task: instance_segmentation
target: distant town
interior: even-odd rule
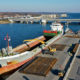
[[[44,17],[47,16],[47,17],[54,17],[55,18],[55,17],[67,17],[67,14],[63,13],[62,14],[58,14],[58,13],[37,13],[37,12],[34,13],[34,12],[33,13],[30,12],[30,13],[27,13],[27,12],[0,12],[0,18],[9,18],[9,17],[23,17],[23,16],[31,15],[33,18],[34,16],[41,16],[41,15],[44,16]],[[46,15],[44,16],[44,15]]]
[[[10,19],[15,19],[15,18],[19,19],[23,19],[23,18],[27,19],[38,18],[39,20],[42,19],[53,19],[63,17],[67,17],[67,14],[63,13],[58,13],[60,14],[56,13],[40,13],[36,12],[38,13],[34,12],[36,13],[28,12],[30,13],[24,12],[0,12],[0,24],[12,23]]]

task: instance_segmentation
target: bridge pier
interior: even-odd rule
[[[20,21],[20,23],[24,23],[24,21]]]
[[[8,20],[12,23],[13,23],[15,22],[11,19]]]
[[[33,21],[30,21],[31,24],[33,24]]]
[[[28,24],[28,21],[25,22]]]
[[[41,22],[41,24],[46,24],[47,23],[46,19],[42,19]]]

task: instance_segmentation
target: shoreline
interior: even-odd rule
[[[11,23],[9,20],[0,20],[0,24],[6,24]]]

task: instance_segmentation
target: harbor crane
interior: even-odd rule
[[[29,40],[25,40],[22,42],[31,41],[36,41],[36,40],[40,42],[42,44],[46,45],[46,42],[39,39],[31,39]],[[51,53],[52,52],[56,52],[56,48],[52,49],[49,45],[48,48]]]

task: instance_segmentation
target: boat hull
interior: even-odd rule
[[[5,73],[9,72],[18,68],[24,64],[28,62],[34,58],[36,56],[34,56],[21,62],[15,64],[11,64],[3,67],[1,68],[0,69],[0,75]]]
[[[61,33],[61,31],[56,31],[44,30],[43,33],[44,36],[49,37],[53,37]]]
[[[47,36],[51,37],[49,36],[53,37],[57,35],[54,33],[44,33],[43,35],[49,37]]]

